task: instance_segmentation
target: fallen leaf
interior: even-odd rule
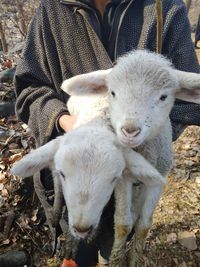
[[[4,188],[1,192],[1,196],[3,197],[7,197],[8,195],[8,190]]]
[[[22,139],[21,142],[22,145],[25,150],[28,146],[28,142],[26,140]]]
[[[28,125],[24,123],[20,126],[25,130],[28,128]]]
[[[2,183],[0,183],[0,191],[4,188],[4,184]]]
[[[8,148],[9,146],[9,150],[14,150],[19,148],[19,147],[17,143],[13,143],[9,144]]]
[[[22,157],[22,153],[21,152],[16,154],[15,154],[11,156],[10,155],[9,162],[13,164],[15,162],[21,159]]]
[[[181,267],[187,267],[187,264],[184,262],[183,262],[178,266]]]
[[[3,197],[1,195],[0,197],[0,208],[4,205],[5,201]]]
[[[31,219],[34,223],[37,219],[38,209],[37,209],[33,211],[33,215]]]
[[[6,173],[4,172],[2,173],[0,173],[0,181],[3,181],[5,179],[6,175]]]
[[[167,235],[167,242],[171,243],[175,243],[177,241],[177,237],[176,233],[169,233],[171,234]]]
[[[0,169],[3,170],[5,169],[5,164],[0,164]]]
[[[3,244],[1,245],[6,245],[10,243],[10,241],[11,240],[7,239],[1,242]]]
[[[178,265],[178,261],[177,258],[173,258],[173,262],[174,261],[176,265]]]
[[[200,176],[199,176],[195,178],[195,182],[199,185],[200,185]]]

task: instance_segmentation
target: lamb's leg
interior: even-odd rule
[[[131,149],[125,149],[124,154],[126,161],[128,170],[129,170],[132,176],[127,180],[124,178],[117,186],[115,190],[116,198],[115,221],[115,238],[113,248],[111,255],[110,262],[111,266],[123,266],[125,265],[116,265],[116,263],[120,262],[120,255],[123,255],[123,249],[126,243],[127,238],[138,216],[138,212],[134,208],[135,203],[132,203],[132,183],[135,182],[135,179],[141,181],[146,189],[144,193],[143,202],[141,196],[138,203],[141,203],[142,209],[141,214],[136,225],[136,233],[133,238],[134,243],[133,246],[133,253],[137,249],[138,253],[134,253],[136,258],[136,263],[140,257],[140,253],[143,249],[143,244],[147,234],[148,230],[151,225],[151,219],[156,205],[160,197],[162,190],[163,186],[165,183],[165,179],[143,156],[136,152]],[[134,255],[132,260],[131,258],[130,265],[132,267],[136,266],[131,263],[134,263]],[[121,230],[121,226],[123,227],[123,231]],[[158,193],[156,188],[159,188]],[[136,243],[134,240],[135,237]]]
[[[52,213],[53,213],[52,220],[52,226],[55,227],[57,226],[61,218],[62,213],[63,199],[62,186],[58,174],[54,173],[53,175],[54,179],[54,201]]]
[[[42,206],[44,209],[46,217],[49,227],[51,233],[52,241],[52,245],[53,251],[55,251],[56,243],[56,230],[52,225],[53,217],[52,206],[48,203],[47,198],[45,194],[45,190],[41,182],[40,175],[40,173],[35,173],[33,177],[34,187],[36,193],[40,201]]]
[[[141,202],[142,207],[137,221],[135,227],[135,233],[130,242],[129,247],[129,254],[128,258],[129,267],[139,267],[139,266],[143,267],[143,249],[145,241],[146,238],[149,230],[152,224],[152,221],[153,213],[159,200],[163,190],[163,185],[155,185],[153,186],[144,186],[144,189],[142,193],[141,200],[144,199]]]
[[[133,219],[131,210],[132,206],[132,181],[125,177],[124,178],[120,180],[115,189],[115,215],[114,219],[115,225],[115,231],[114,242],[111,254],[109,261],[109,266],[112,267],[125,267],[126,265],[125,253],[125,249],[127,238],[132,229],[133,223]]]
[[[143,187],[144,187],[143,192],[141,192],[138,200],[139,208],[141,207],[141,211],[138,213],[136,213],[133,208],[133,216],[139,218],[135,226],[135,233],[129,245],[133,247],[130,253],[131,256],[129,260],[129,266],[133,267],[138,265],[135,263],[139,263],[142,257],[143,246],[146,236],[151,225],[152,217],[154,210],[159,199],[164,185],[166,183],[166,179],[158,172],[156,168],[152,165],[141,155],[135,151],[131,149],[126,149],[124,153],[127,165],[128,170],[132,173],[133,182],[136,179],[144,184]],[[135,203],[132,204],[135,205]]]

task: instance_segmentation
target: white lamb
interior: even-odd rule
[[[181,71],[175,70],[170,62],[162,56],[157,54],[144,51],[135,51],[119,59],[117,65],[113,69],[98,71],[77,76],[67,80],[62,84],[62,89],[71,96],[68,105],[71,113],[82,116],[90,119],[97,114],[92,111],[94,107],[98,111],[100,116],[104,115],[108,113],[107,108],[109,107],[111,121],[120,142],[124,146],[132,147],[143,155],[164,177],[170,169],[172,161],[172,138],[171,125],[169,119],[169,114],[176,98],[196,103],[200,103],[200,74],[188,73]],[[134,188],[132,193],[132,185],[133,180],[124,178],[118,185],[115,190],[117,195],[116,200],[115,227],[115,241],[111,259],[112,266],[117,266],[112,259],[115,259],[115,248],[118,254],[120,245],[123,246],[131,229],[135,224],[135,234],[132,240],[134,250],[129,253],[130,257],[129,264],[133,267],[137,261],[140,261],[144,241],[152,222],[152,217],[153,213],[162,191],[163,185],[159,184],[155,185],[146,186],[146,184],[141,185],[139,190]],[[136,195],[134,202],[130,200]],[[129,157],[128,165],[132,162]],[[127,158],[128,152],[123,155]],[[79,125],[79,119],[76,124]]]
[[[138,153],[129,148],[124,148],[118,144],[116,136],[108,127],[105,123],[104,119],[98,118],[97,120],[75,129],[37,149],[33,151],[13,166],[12,173],[24,177],[30,176],[45,167],[50,167],[54,174],[54,180],[57,200],[61,195],[59,191],[61,180],[62,188],[68,212],[68,220],[71,233],[77,238],[91,238],[95,235],[103,209],[109,200],[117,182],[122,178],[122,173],[126,165],[129,164],[129,171],[142,182],[147,184],[164,184],[164,179],[160,173]],[[55,206],[54,216],[59,216],[55,213],[61,208],[60,205]],[[125,163],[124,154],[127,155]],[[119,241],[117,244],[121,244]]]

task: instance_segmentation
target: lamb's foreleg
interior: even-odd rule
[[[149,230],[152,224],[152,219],[154,211],[162,193],[163,189],[163,185],[159,185],[145,186],[144,184],[143,192],[142,190],[141,195],[138,204],[142,206],[141,207],[138,219],[136,222],[135,227],[135,233],[131,240],[129,244],[128,255],[128,261],[129,267],[137,267],[141,266],[142,267],[144,266],[143,261],[143,251],[145,240],[147,236]]]
[[[115,213],[114,217],[115,231],[114,242],[109,261],[109,266],[112,267],[124,267],[126,262],[125,255],[125,250],[127,238],[132,229],[133,223],[133,219],[131,210],[132,206],[132,181],[127,177],[123,177],[118,183],[115,188]]]
[[[53,174],[54,180],[54,201],[52,211],[52,226],[55,227],[58,225],[61,218],[62,213],[63,201],[62,184],[61,186],[60,178],[58,173],[54,172]]]
[[[148,231],[151,226],[153,213],[162,193],[165,182],[166,184],[166,179],[141,155],[136,152],[132,150],[127,150],[124,155],[126,160],[127,166],[132,175],[133,181],[137,180],[143,183],[143,188],[137,201],[137,202],[140,209],[139,213],[134,207],[135,203],[132,203],[133,206],[133,218],[137,218],[137,221],[135,225],[135,234],[132,239],[129,245],[129,258],[128,263],[130,267],[134,267],[141,263],[142,258],[143,248],[145,239],[147,235]],[[134,213],[134,208],[136,211]]]
[[[127,238],[133,227],[138,216],[138,212],[134,208],[134,203],[132,203],[132,183],[138,180],[145,184],[149,186],[152,185],[159,184],[159,185],[164,183],[164,179],[162,175],[142,156],[138,153],[130,149],[125,149],[125,157],[127,165],[128,170],[130,171],[131,175],[124,174],[122,180],[120,180],[115,189],[115,196],[116,200],[115,205],[115,235],[113,247],[111,254],[110,261],[110,266],[116,267],[120,266],[126,266],[125,253],[124,249],[126,244]]]
[[[36,193],[39,199],[41,204],[44,209],[46,218],[48,223],[51,234],[52,240],[52,247],[53,251],[55,251],[56,245],[56,230],[53,226],[52,224],[53,218],[52,206],[48,203],[47,198],[45,193],[45,189],[42,184],[41,181],[40,177],[40,173],[35,173],[33,177],[34,187]]]

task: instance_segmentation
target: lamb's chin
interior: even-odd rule
[[[122,146],[127,147],[135,148],[139,146],[144,143],[143,139],[139,138],[141,139],[136,138],[138,139],[132,140],[127,139],[123,136],[119,136],[118,139],[119,137],[119,141]]]
[[[72,230],[70,230],[71,233],[73,237],[77,240],[84,240],[88,243],[92,242],[97,234],[97,229],[94,229],[91,233],[86,236],[83,236],[79,235]]]

